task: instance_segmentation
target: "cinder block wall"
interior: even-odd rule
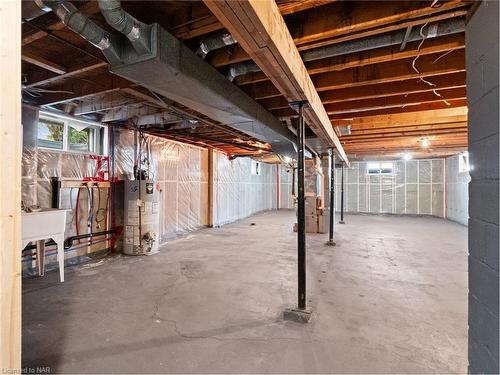
[[[499,234],[499,190],[498,183],[499,159],[499,1],[483,1],[467,24],[466,32],[467,95],[469,110],[469,152],[471,167],[471,181],[469,185],[469,368],[469,373],[499,373]]]

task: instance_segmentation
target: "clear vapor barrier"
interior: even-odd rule
[[[444,159],[371,162],[352,162],[350,168],[344,168],[344,208],[346,212],[375,213],[430,215],[441,217],[445,216]],[[340,211],[341,183],[341,168],[336,168],[335,180],[336,188],[336,210]]]

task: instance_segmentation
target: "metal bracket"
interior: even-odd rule
[[[290,102],[288,103],[290,107],[291,108],[298,113],[300,107],[305,108],[310,106],[309,102],[306,100],[302,100],[304,101],[296,101]]]

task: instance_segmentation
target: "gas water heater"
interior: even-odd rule
[[[125,225],[123,252],[128,255],[149,255],[158,252],[159,232],[159,192],[153,180],[131,180],[125,182],[124,227]]]

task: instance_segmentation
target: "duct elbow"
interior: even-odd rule
[[[119,55],[116,47],[111,41],[110,35],[81,12],[74,5],[68,1],[61,0],[57,1],[34,0],[41,9],[45,10],[49,9],[54,12],[63,23],[70,29],[91,43],[98,48],[103,51],[104,55],[111,61],[119,61]]]
[[[231,34],[227,33],[219,33],[208,38],[202,41],[197,51],[196,50],[197,55],[204,59],[209,52],[231,45],[238,43],[232,36]]]
[[[120,0],[98,0],[99,7],[107,23],[112,27],[127,37],[127,38],[132,44],[137,53],[141,54],[150,52],[150,41],[148,27],[133,17],[128,13],[122,9]]]
[[[226,75],[226,77],[229,81],[233,82],[236,77],[249,73],[257,72],[260,71],[260,67],[255,63],[252,61],[247,61],[249,62],[245,62],[231,65]]]

